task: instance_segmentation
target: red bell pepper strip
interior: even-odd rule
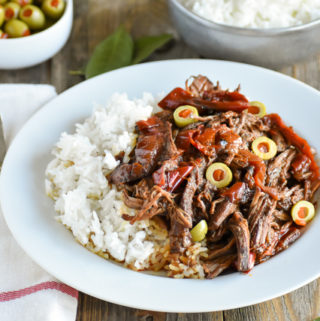
[[[240,112],[251,107],[247,100],[228,100],[224,101],[218,100],[212,100],[212,101],[192,96],[189,92],[179,87],[172,90],[166,97],[161,100],[158,104],[161,108],[169,110],[173,110],[180,106],[185,105],[189,105],[193,106],[197,108],[200,115],[206,114],[209,110],[216,111],[231,111]],[[239,94],[240,95],[244,97],[243,95]]]
[[[187,177],[191,172],[195,166],[189,165],[185,166],[182,166],[175,170],[169,171],[166,173],[160,169],[158,171],[154,172],[152,176],[155,184],[164,189],[170,192],[174,192]]]
[[[228,198],[230,202],[235,203],[235,202],[239,202],[245,191],[246,185],[245,183],[241,182],[237,182],[234,184],[222,193],[221,195],[226,197]]]
[[[215,144],[215,138],[216,130],[215,130],[211,128],[204,128],[202,132],[203,133],[196,132],[191,134],[190,137],[190,143],[205,155],[210,156],[214,153],[217,146]]]
[[[191,138],[194,134],[195,133],[200,131],[198,129],[194,129],[192,130],[183,130],[179,132],[175,140],[175,145],[176,143],[177,148],[182,150],[185,152],[189,150],[191,143]]]
[[[295,132],[291,127],[286,126],[281,117],[277,114],[269,114],[263,117],[265,120],[278,128],[281,133],[286,139],[286,140],[297,148],[300,152],[308,157],[311,161],[310,168],[313,174],[311,178],[314,182],[315,181],[320,179],[319,168],[315,160],[310,146],[306,140],[302,138],[297,134]]]
[[[181,167],[176,170],[169,172],[168,173],[167,186],[168,184],[167,190],[170,192],[174,192],[177,188],[186,178],[191,172],[193,170],[194,166],[183,166],[185,167]]]
[[[215,135],[217,130],[210,128],[205,128],[201,124],[197,129],[185,130],[180,132],[176,138],[176,144],[177,148],[184,150],[186,152],[190,148],[191,144],[205,155],[210,156],[214,151],[217,146],[215,146]]]
[[[263,191],[270,195],[270,196],[276,200],[280,199],[279,198],[277,190],[274,188],[265,186],[263,182],[266,174],[266,166],[263,160],[259,157],[248,150],[241,150],[240,149],[239,154],[247,160],[250,165],[254,167],[254,171],[253,176],[256,185]]]

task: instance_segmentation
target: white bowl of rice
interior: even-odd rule
[[[259,65],[271,68],[277,68],[303,60],[320,52],[320,40],[318,36],[320,31],[320,2],[316,0],[292,0],[288,1],[266,0],[261,1],[239,0],[168,0],[169,7],[172,20],[181,36],[186,43],[204,57],[238,61]]]

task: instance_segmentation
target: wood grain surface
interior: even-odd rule
[[[199,56],[185,45],[179,38],[170,21],[165,0],[75,0],[75,11],[73,31],[71,37],[63,50],[52,59],[36,67],[15,71],[0,71],[0,83],[47,83],[52,84],[61,92],[84,79],[79,76],[73,76],[69,74],[69,70],[77,70],[85,65],[96,44],[116,29],[120,24],[124,24],[131,32],[134,37],[168,32],[174,34],[175,40],[161,50],[151,56],[149,60],[158,60],[180,58],[194,58]],[[133,321],[137,320],[146,321],[224,321],[310,321],[320,316],[320,282],[317,280],[287,295],[256,305],[239,309],[210,313],[188,314],[180,314],[151,312],[133,309],[102,301],[84,294],[80,293],[77,317],[76,321]],[[320,90],[320,57],[318,56],[296,65],[284,68],[280,71],[298,79]],[[201,295],[192,292],[190,295]]]

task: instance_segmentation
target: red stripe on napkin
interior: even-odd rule
[[[0,302],[8,301],[20,298],[31,294],[39,291],[51,289],[57,290],[78,299],[78,291],[64,284],[52,281],[48,282],[45,282],[37,284],[33,286],[22,289],[15,291],[4,292],[0,292]]]

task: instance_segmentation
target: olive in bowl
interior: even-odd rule
[[[39,30],[43,28],[44,28],[46,22],[46,18],[43,12],[37,6],[31,5],[25,5],[25,6],[21,8],[19,15],[20,20],[21,20],[27,24],[31,30]]]
[[[41,7],[43,12],[45,13],[45,15],[53,19],[59,19],[63,13],[64,12],[65,4],[64,0],[44,0]]]
[[[5,16],[5,20],[8,21],[11,19],[14,19],[18,17],[21,7],[20,5],[14,2],[9,2],[5,4],[4,8]]]
[[[30,30],[27,24],[24,22],[17,19],[10,19],[5,25],[4,32],[10,37],[16,38],[18,37],[22,37],[30,35]]]
[[[14,34],[8,35],[6,31],[11,32],[6,25],[10,22],[5,20],[0,28],[0,69],[5,69],[9,70],[14,69],[18,69],[33,66],[41,63],[49,59],[57,53],[64,46],[70,35],[73,21],[73,0],[64,0],[65,6],[61,17],[56,20],[48,18],[43,11],[46,21],[44,26],[40,29],[39,21],[33,25],[26,19],[27,17],[20,19],[25,11],[25,7],[30,9],[30,4],[28,4],[21,6],[22,13],[18,16],[17,20],[23,24],[27,25],[31,34],[28,36]],[[36,6],[40,11],[41,7],[41,4],[39,0],[33,0],[32,6]],[[33,9],[31,13],[27,11],[26,17],[30,13],[34,14]],[[12,27],[11,22],[8,27]],[[40,17],[40,26],[42,23]]]

